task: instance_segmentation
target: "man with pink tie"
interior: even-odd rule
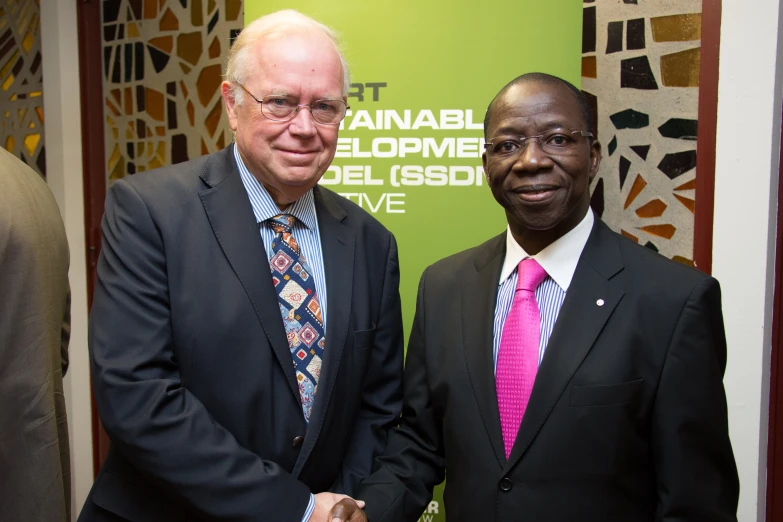
[[[422,275],[406,363],[404,404],[400,427],[392,432],[384,455],[376,459],[375,473],[364,480],[355,497],[366,501],[365,514],[348,498],[331,510],[334,518],[356,522],[415,522],[431,498],[434,486],[446,479],[445,506],[447,522],[499,521],[565,522],[736,521],[739,482],[728,433],[727,410],[722,380],[727,359],[718,282],[709,276],[665,258],[613,232],[590,210],[590,182],[598,172],[602,149],[592,134],[592,114],[581,92],[569,83],[543,73],[524,74],[506,85],[489,105],[485,121],[486,150],[482,160],[490,189],[506,215],[509,229],[479,246],[437,262]]]

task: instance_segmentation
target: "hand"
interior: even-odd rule
[[[365,505],[363,501],[357,501],[345,495],[326,492],[315,494],[315,508],[310,518],[310,522],[332,522],[331,518],[332,516],[331,511],[334,505],[343,503],[350,508],[354,508],[350,511],[346,510],[344,511],[350,514],[355,510],[359,512],[362,518],[355,518],[343,517],[344,522],[366,522],[366,518],[361,510]]]
[[[366,515],[362,510],[365,505],[364,501],[355,501],[349,497],[345,497],[333,506],[328,516],[327,522],[368,522]]]

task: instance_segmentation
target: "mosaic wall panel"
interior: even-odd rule
[[[102,0],[105,138],[108,184],[127,175],[182,161],[222,149],[233,140],[218,89],[222,79],[222,67],[232,40],[244,25],[243,0]]]
[[[684,263],[692,264],[699,66],[701,29],[701,0],[584,0],[582,86],[597,116],[597,134],[603,145],[603,160],[599,174],[593,183],[593,207],[611,227],[637,242]]]
[[[0,145],[21,159],[45,177],[44,116],[42,90],[42,79],[40,25],[40,7],[39,0],[3,0],[0,4],[0,114],[2,118],[2,127],[0,127]]]

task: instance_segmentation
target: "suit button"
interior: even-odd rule
[[[508,492],[512,489],[513,485],[512,481],[508,478],[504,478],[500,481],[499,485],[499,489],[504,492]]]
[[[292,445],[294,449],[297,449],[301,447],[304,441],[304,437],[300,436],[298,436],[293,439],[293,441]]]

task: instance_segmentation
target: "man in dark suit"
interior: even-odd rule
[[[527,74],[509,83],[490,104],[485,121],[486,150],[483,159],[489,187],[506,214],[509,230],[477,247],[445,259],[428,268],[421,278],[416,314],[407,354],[402,418],[376,468],[358,492],[371,522],[414,522],[430,500],[433,487],[446,478],[445,505],[447,522],[528,520],[538,522],[736,521],[738,479],[728,434],[726,405],[722,379],[727,359],[718,283],[707,275],[669,260],[609,230],[590,210],[589,182],[597,173],[601,157],[600,144],[591,137],[591,113],[580,91],[563,80],[543,74]],[[342,519],[367,520],[350,499],[342,500],[332,512]]]
[[[90,324],[90,347],[96,402],[112,446],[80,517],[80,521],[321,521],[336,500],[352,493],[386,443],[389,428],[396,424],[402,402],[402,339],[397,248],[393,235],[358,206],[316,185],[335,155],[339,123],[345,115],[349,73],[330,30],[293,10],[262,17],[245,28],[232,47],[222,92],[236,143],[219,153],[116,182],[108,194],[103,225],[103,245]]]
[[[40,175],[8,151],[0,147],[0,518],[9,521],[40,522],[65,522],[70,520],[70,454],[63,377],[68,367],[68,346],[70,335],[70,309],[68,275],[69,252],[64,225],[56,200]]]

